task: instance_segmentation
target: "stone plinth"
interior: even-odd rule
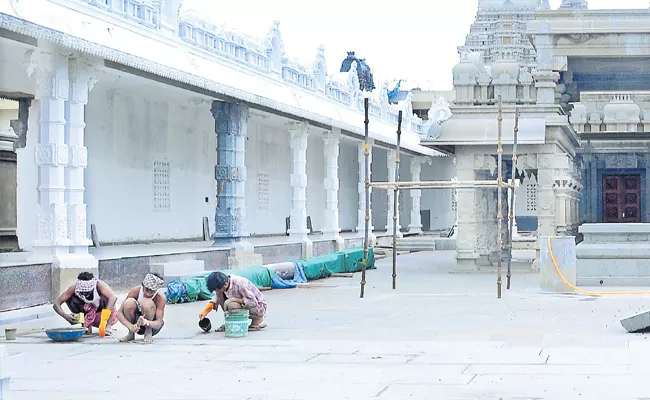
[[[584,240],[577,247],[577,281],[579,285],[594,286],[598,285],[611,286],[637,286],[650,284],[650,246],[647,242],[650,238],[650,224],[636,223],[623,224],[601,223],[594,224],[583,224],[578,231],[583,234]]]
[[[554,236],[551,240],[551,246],[549,249],[548,236],[540,236],[540,284],[542,291],[556,293],[575,293],[575,291],[570,285],[565,282],[566,279],[571,285],[576,286],[576,254],[575,237],[571,236]],[[557,264],[557,269],[551,255],[551,251]],[[557,272],[558,267],[565,279]]]

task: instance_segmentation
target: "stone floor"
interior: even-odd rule
[[[12,353],[25,353],[25,368],[12,378],[12,399],[91,399],[144,398],[165,400],[236,399],[535,399],[584,399],[601,398],[632,399],[650,397],[650,388],[642,382],[650,371],[650,343],[646,336],[626,333],[618,320],[650,306],[649,296],[609,296],[597,297],[540,293],[537,273],[514,272],[511,290],[496,298],[496,274],[448,274],[455,257],[453,251],[399,255],[397,290],[391,290],[391,259],[378,261],[379,268],[368,272],[365,299],[359,299],[359,273],[352,278],[332,278],[314,283],[311,288],[265,291],[269,305],[268,328],[242,339],[226,339],[222,333],[201,334],[196,319],[205,302],[168,306],[166,325],[153,345],[119,344],[116,339],[126,331],[120,326],[117,338],[90,338],[74,344],[54,344],[47,339],[41,328],[65,326],[61,319],[48,318],[19,325],[20,337],[16,342],[0,341]],[[222,315],[212,314],[213,327],[222,323]],[[518,262],[513,270],[522,272],[530,266]]]

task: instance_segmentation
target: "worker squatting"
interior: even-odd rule
[[[152,343],[154,336],[158,334],[163,327],[166,298],[161,290],[165,285],[163,278],[158,273],[147,273],[140,285],[130,289],[119,310],[116,310],[117,297],[107,283],[98,279],[91,272],[82,272],[78,276],[75,284],[70,286],[54,303],[53,308],[58,314],[72,325],[80,323],[87,329],[87,334],[92,334],[93,327],[98,328],[101,337],[112,334],[112,327],[119,320],[128,330],[128,334],[119,341],[124,342],[135,340],[136,335],[143,335],[144,343]],[[264,319],[267,308],[267,304],[261,292],[251,281],[244,277],[227,275],[218,271],[210,274],[207,278],[207,287],[210,292],[215,294],[199,316],[200,321],[204,319],[210,311],[218,312],[219,306],[224,312],[239,309],[247,309],[251,320],[248,330],[259,330],[265,328]],[[71,313],[66,313],[61,306],[65,303]],[[221,332],[225,331],[225,324],[215,330]]]

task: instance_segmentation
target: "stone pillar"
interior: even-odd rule
[[[70,220],[74,225],[70,226],[67,202],[71,193],[67,189],[67,183],[75,194],[73,200],[81,199],[73,210],[85,211],[83,204],[83,192],[78,196],[79,181],[70,181],[71,176],[66,171],[71,164],[79,164],[79,157],[85,157],[85,149],[77,151],[78,147],[73,147],[73,154],[65,140],[71,131],[75,138],[75,143],[79,143],[79,134],[83,144],[83,127],[79,130],[80,118],[83,125],[83,114],[69,114],[74,119],[72,128],[66,127],[66,103],[72,91],[74,102],[79,100],[76,96],[79,87],[70,87],[69,74],[70,63],[67,54],[61,54],[56,48],[29,51],[26,55],[28,76],[34,73],[36,85],[35,103],[31,109],[39,111],[39,139],[35,149],[35,162],[39,169],[39,178],[38,182],[39,200],[37,212],[37,236],[33,245],[36,254],[53,256],[52,283],[52,294],[55,299],[75,281],[78,274],[83,271],[92,272],[95,276],[99,275],[97,259],[88,253],[87,247],[89,242],[81,240],[77,242],[71,239],[70,229],[83,232],[85,238],[85,215],[74,214]],[[86,93],[84,98],[87,102],[87,86],[85,86]],[[80,184],[83,188],[83,179]]]
[[[336,241],[336,247],[338,251],[343,250],[344,246],[344,242],[340,234],[338,200],[339,183],[338,172],[338,162],[340,139],[341,136],[340,129],[335,128],[335,130],[326,132],[323,137],[325,157],[325,173],[326,207],[324,213],[324,218],[325,224],[323,232],[326,237],[331,238]]]
[[[292,199],[290,217],[290,226],[289,233],[291,237],[299,239],[303,245],[303,257],[311,257],[312,253],[312,243],[308,236],[306,207],[307,203],[306,192],[308,179],[306,170],[307,160],[306,161],[309,129],[309,125],[305,122],[292,122],[288,124],[288,128],[290,135],[290,147],[292,155],[292,165],[290,178],[292,190]]]
[[[421,207],[421,189],[416,190],[410,190],[411,202],[410,223],[408,227],[409,229],[408,234],[422,234]],[[426,159],[422,157],[412,156],[410,160],[410,165],[411,181],[420,181],[421,177],[421,165]]]
[[[37,215],[37,238],[34,243],[35,249],[39,252],[51,254],[56,256],[67,254],[69,245],[67,223],[67,209],[65,201],[65,168],[68,164],[69,158],[68,147],[65,143],[65,102],[68,97],[69,90],[68,71],[68,57],[60,54],[54,50],[50,52],[35,50],[32,56],[37,57],[36,66],[36,99],[40,113],[39,125],[40,131],[39,142],[35,149],[35,161],[39,169],[39,180],[38,184],[39,200]]]
[[[555,212],[556,224],[556,230],[557,234],[562,236],[567,234],[569,230],[567,223],[569,216],[567,212],[567,202],[569,201],[569,197],[567,191],[567,184],[566,180],[556,180],[554,186],[555,192],[556,214]]]
[[[0,252],[18,250],[17,229],[17,156],[14,150],[14,144],[18,137],[8,125],[0,128],[5,130],[0,132],[0,182],[4,182],[0,187]]]
[[[358,197],[359,201],[358,216],[357,220],[358,222],[356,230],[363,237],[365,233],[365,157],[364,153],[365,145],[365,141],[358,144],[358,160],[359,170]],[[369,229],[369,245],[373,247],[377,237],[373,234],[372,216],[372,212],[370,212]],[[372,182],[372,156],[373,154],[372,149],[373,141],[369,140],[368,152],[369,166],[369,178]],[[369,191],[370,197],[370,210],[372,210],[372,187]]]
[[[67,205],[68,227],[68,237],[71,245],[70,252],[80,256],[88,254],[88,248],[93,242],[87,237],[86,206],[84,199],[84,171],[87,165],[87,149],[85,145],[85,107],[88,102],[88,96],[94,85],[94,69],[79,58],[69,60],[69,75],[70,85],[69,98],[65,106],[65,117],[67,121],[65,128],[65,141],[68,147],[68,165],[65,170],[66,191],[65,198]]]
[[[399,221],[399,196],[394,200],[393,198],[394,194],[394,190],[387,190],[388,205],[387,210],[387,224],[386,226],[387,234],[392,235],[394,224],[395,222],[397,225],[397,237],[401,237],[403,236],[400,230],[401,227]],[[395,182],[395,173],[400,166],[396,164],[397,154],[395,150],[388,150],[387,153],[388,182]],[[397,221],[393,220],[394,214],[394,201],[397,201],[398,205]]]
[[[564,179],[569,176],[569,157],[565,154],[538,154],[537,158],[538,174],[537,206],[538,214],[538,241],[536,247],[537,253],[533,266],[534,270],[539,271],[540,261],[540,247],[539,238],[546,236],[552,236],[557,235],[560,228],[565,235],[566,233],[566,194],[561,192],[565,190],[558,191],[557,184],[557,177],[561,177]],[[562,200],[558,200],[561,196]]]
[[[477,248],[479,220],[476,197],[477,190],[473,189],[457,189],[457,209],[463,211],[458,213],[457,219],[458,223],[456,234],[456,257],[457,263],[452,272],[474,272],[478,271],[477,261],[478,257]],[[457,151],[456,157],[457,161],[457,177],[459,181],[472,181],[476,179],[474,167],[474,155],[461,147]]]
[[[556,104],[556,95],[555,90],[560,77],[559,73],[553,70],[553,61],[554,55],[552,39],[551,35],[535,35],[534,41],[537,51],[537,70],[533,75],[535,82],[535,86],[537,90],[537,104]]]
[[[217,164],[215,170],[215,178],[217,182],[217,204],[215,216],[215,229],[213,246],[231,246],[231,252],[229,260],[229,267],[234,268],[260,264],[263,256],[253,253],[254,248],[247,240],[249,234],[246,228],[245,183],[247,174],[245,162],[245,147],[248,124],[248,109],[247,105],[228,102],[213,101],[211,111],[215,121],[215,130],[217,138]]]

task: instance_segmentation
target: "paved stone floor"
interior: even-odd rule
[[[365,299],[359,299],[360,273],[351,278],[332,278],[316,282],[311,288],[265,291],[269,303],[268,326],[263,332],[252,332],[244,339],[226,339],[222,333],[201,334],[196,319],[205,302],[168,306],[166,325],[152,346],[116,343],[125,330],[121,325],[115,338],[90,338],[74,344],[57,344],[50,342],[39,328],[65,326],[60,319],[52,318],[19,325],[21,335],[17,342],[3,342],[11,353],[25,353],[25,368],[12,378],[12,399],[164,399],[435,399],[623,399],[650,398],[650,390],[644,379],[650,371],[650,343],[646,336],[626,333],[618,320],[650,306],[650,296],[610,296],[596,297],[540,293],[538,274],[514,272],[511,290],[496,298],[496,274],[448,274],[455,252],[413,253],[398,257],[399,274],[397,290],[391,290],[390,258],[379,261],[377,270],[369,271]],[[223,316],[212,314],[213,327],[221,324]],[[526,264],[515,264],[515,271],[526,269]]]

